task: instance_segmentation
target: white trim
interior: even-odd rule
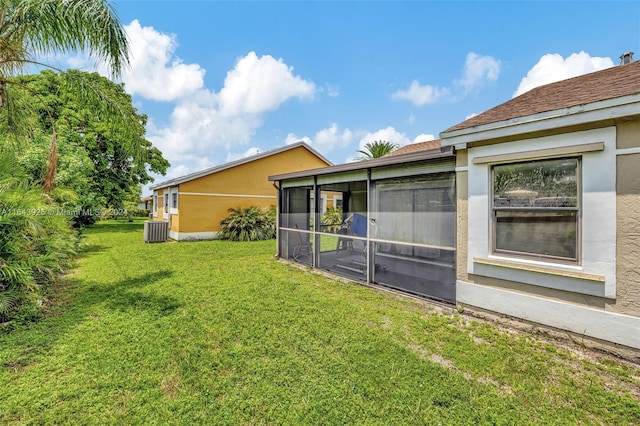
[[[333,208],[336,209],[337,209],[337,202],[340,201],[342,202],[343,200],[343,196],[341,195],[334,195],[333,198]],[[343,206],[341,206],[340,208],[342,211]]]
[[[177,241],[186,241],[207,240],[217,239],[218,232],[181,232],[169,231],[169,237]]]
[[[604,151],[604,142],[595,142],[592,143],[564,146],[546,149],[533,150],[486,156],[481,157],[476,155],[471,163],[476,164],[514,162],[526,160],[540,159],[559,156],[580,154],[588,152]]]
[[[472,148],[468,150],[469,167],[468,178],[468,251],[467,272],[474,275],[478,267],[483,275],[543,286],[548,286],[578,293],[593,294],[612,299],[616,298],[616,127],[608,127],[599,129],[536,138]],[[586,284],[581,292],[576,280],[557,279],[540,274],[483,265],[474,262],[474,258],[492,258],[490,239],[490,163],[475,164],[473,160],[477,157],[489,157],[528,151],[533,147],[544,150],[577,145],[585,141],[604,141],[604,151],[587,152],[582,156],[581,171],[582,179],[581,258],[577,270],[585,274],[604,276],[604,286],[597,287],[592,283]],[[526,264],[531,263],[524,259],[509,258],[511,262]],[[557,264],[556,269],[563,269],[562,264]],[[548,262],[547,266],[551,267],[553,262]]]
[[[217,197],[229,197],[252,198],[263,198],[276,199],[278,196],[257,195],[245,194],[235,194],[213,193],[208,193],[186,192],[179,192],[180,195],[208,196]]]
[[[469,168],[468,166],[460,166],[455,168],[455,172],[468,172]]]
[[[159,196],[159,191],[155,190],[153,193],[153,209],[152,214],[153,212],[153,217],[158,217],[158,202],[160,197]]]
[[[557,289],[570,292],[592,295],[606,298],[604,280],[606,279],[602,276],[589,276],[592,274],[584,274],[580,272],[563,271],[555,268],[542,268],[539,270],[521,264],[510,262],[514,264],[507,266],[505,262],[496,263],[482,259],[474,259],[474,275],[491,277],[513,282],[518,282],[543,287]]]
[[[455,150],[463,150],[467,149],[467,143],[458,143],[460,144],[455,144],[454,147]]]
[[[163,192],[163,218],[168,220],[169,216],[170,204],[169,205],[170,195],[170,188],[165,188]]]
[[[634,148],[630,148],[618,149],[616,151],[616,155],[625,155],[636,154],[640,154],[640,147],[632,147]]]
[[[178,197],[179,193],[178,191],[178,187],[177,186],[175,187],[171,187],[170,189],[170,193],[169,208],[170,214],[178,214],[179,212],[179,201]],[[173,198],[174,194],[176,197],[176,207],[173,207]]]
[[[463,281],[456,281],[456,298],[458,302],[507,315],[583,335],[635,348],[640,349],[640,318],[542,298],[533,296],[475,284]]]
[[[539,113],[522,117],[518,117],[493,123],[447,132],[440,133],[442,146],[456,145],[490,139],[513,136],[519,134],[550,130],[559,128],[630,116],[637,115],[640,108],[640,93],[628,96],[622,97],[556,110]]]

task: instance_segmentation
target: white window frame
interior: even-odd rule
[[[179,202],[179,196],[178,187],[172,187],[174,188],[170,188],[170,201],[169,199],[170,207],[170,213],[173,214],[178,214]],[[175,203],[174,200],[174,196],[175,198]]]
[[[158,203],[159,195],[158,197],[158,192],[156,189],[153,194],[153,216],[156,217],[158,216]]]
[[[170,192],[170,188],[166,188],[163,192],[163,207],[164,205],[163,212],[163,217],[168,220],[169,214],[169,208]]]
[[[342,195],[334,195],[333,199],[333,203],[334,209],[338,209],[337,205],[339,200],[341,203],[343,199]],[[340,206],[340,210],[342,210],[342,206]]]
[[[581,241],[582,229],[580,217],[582,212],[581,203],[581,155],[575,156],[550,157],[539,159],[527,160],[515,162],[502,162],[490,164],[490,177],[491,181],[489,186],[490,190],[489,198],[490,214],[490,242],[491,252],[493,255],[514,258],[537,259],[537,260],[570,264],[571,265],[581,264]],[[532,206],[524,207],[496,207],[494,203],[495,197],[495,166],[513,165],[559,159],[573,159],[577,161],[576,169],[577,191],[576,196],[577,198],[575,207],[567,208],[536,208]],[[497,212],[502,211],[523,212],[527,211],[531,212],[536,211],[572,211],[576,212],[575,259],[574,259],[536,253],[531,253],[523,251],[515,251],[497,248],[496,244],[497,232]]]

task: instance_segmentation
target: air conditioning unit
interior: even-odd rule
[[[169,232],[169,221],[144,221],[144,242],[147,243],[159,242],[163,242],[167,241]]]

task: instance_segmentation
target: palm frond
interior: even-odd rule
[[[108,65],[114,76],[119,75],[123,68],[128,65],[128,40],[114,9],[105,0],[4,0],[9,7],[3,26],[7,27],[7,37],[15,46],[20,44],[32,55],[45,55],[75,51],[86,51],[95,61],[103,61]]]
[[[359,160],[366,160],[383,157],[398,148],[398,145],[388,141],[376,141],[365,144],[364,150],[358,150],[359,153],[363,155]]]
[[[17,307],[20,301],[21,296],[19,292],[15,290],[6,290],[4,291],[0,291],[0,320],[4,321],[9,315],[12,310]]]

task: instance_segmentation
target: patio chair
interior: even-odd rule
[[[299,258],[306,257],[311,261],[312,255],[312,245],[311,241],[303,241],[300,232],[294,232],[295,236],[296,244],[293,251],[293,259],[299,262]],[[299,229],[297,223],[294,228]]]

